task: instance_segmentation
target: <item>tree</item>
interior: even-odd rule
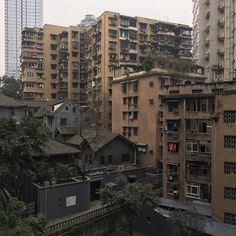
[[[204,223],[204,217],[194,212],[189,212],[178,210],[180,211],[175,211],[171,212],[170,218],[170,222],[171,222],[173,227],[172,231],[173,236],[183,236],[181,235],[190,236],[203,236],[207,234],[203,233]]]
[[[149,71],[154,68],[154,62],[153,58],[149,53],[146,58],[142,61],[142,66],[145,71]]]
[[[21,80],[18,80],[13,77],[9,77],[5,75],[4,76],[0,78],[1,87],[1,91],[6,95],[13,98],[18,99],[21,97]]]
[[[25,215],[24,207],[24,203],[14,198],[13,198],[8,201],[4,210],[0,212],[0,222],[8,227],[10,236],[46,236],[46,227],[47,223],[45,218],[41,215],[37,216],[29,216]]]
[[[128,183],[126,177],[121,176],[117,178],[114,186],[106,186],[101,190],[101,194],[102,200],[104,204],[112,205],[116,205],[120,210],[126,221],[129,226],[130,236],[134,235],[133,234],[133,226],[136,218],[143,208],[143,206],[147,205],[153,207],[153,208],[157,207],[158,203],[157,194],[153,191],[152,186],[148,184],[134,183]]]
[[[33,159],[32,155],[34,151],[44,144],[47,139],[47,131],[42,125],[39,121],[33,118],[26,118],[19,123],[12,119],[0,119],[0,185],[5,187],[13,196],[21,198],[22,194],[22,189],[24,184],[28,180],[35,180],[38,170],[38,166],[40,163]]]

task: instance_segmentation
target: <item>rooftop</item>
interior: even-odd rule
[[[154,75],[171,76],[176,77],[176,75],[177,75],[175,71],[173,71],[161,68],[155,68],[148,72],[144,71],[134,73],[130,73],[128,78],[127,77],[126,75],[120,77],[114,78],[113,83],[118,83],[124,81],[125,81],[128,79],[130,80],[135,79],[141,79],[147,76]],[[182,79],[186,78],[190,78],[197,79],[203,82],[207,79],[206,78],[204,75],[196,73],[191,73],[187,72],[189,73],[178,73],[178,76],[181,76]]]
[[[0,93],[0,107],[10,107],[14,108],[21,107],[26,107],[28,106],[19,101],[15,99],[5,95],[6,94]]]
[[[48,156],[64,155],[73,154],[77,154],[81,152],[77,149],[68,145],[62,143],[55,140],[50,139],[50,140],[45,143],[45,145],[40,147],[40,150],[45,154]],[[36,156],[40,155],[40,152],[36,152],[35,155]]]

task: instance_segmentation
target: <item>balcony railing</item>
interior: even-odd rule
[[[189,182],[201,183],[206,184],[212,181],[211,180],[211,179],[209,175],[197,175],[187,174],[186,177],[186,181]]]

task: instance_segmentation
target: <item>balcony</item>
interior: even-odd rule
[[[186,119],[198,119],[202,118],[203,119],[207,119],[211,118],[212,114],[211,112],[203,111],[186,111],[185,116]]]
[[[203,162],[211,163],[211,152],[206,153],[208,152],[203,153],[199,152],[187,151],[186,154],[186,160],[190,161]]]
[[[209,175],[197,175],[187,174],[186,177],[186,182],[192,182],[196,183],[207,184],[211,182],[211,179]]]
[[[189,130],[187,131],[186,132],[186,138],[189,139],[204,140],[211,140],[211,132],[200,132],[197,130]]]
[[[178,141],[179,139],[179,132],[167,131],[166,130],[167,141]]]

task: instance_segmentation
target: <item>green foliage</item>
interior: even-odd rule
[[[147,55],[147,56],[142,62],[142,66],[145,71],[149,71],[154,68],[154,60],[152,56],[151,55]]]
[[[14,196],[20,197],[21,193],[22,187],[26,180],[34,179],[37,174],[38,169],[37,167],[38,163],[32,158],[32,154],[35,149],[44,144],[47,139],[47,131],[43,127],[39,121],[32,118],[25,118],[21,123],[17,123],[12,119],[0,119],[0,182],[1,186],[3,186]]]
[[[0,78],[1,87],[1,91],[6,95],[12,97],[16,99],[19,99],[21,96],[21,80],[18,80],[13,77],[9,77],[5,75],[4,76]]]
[[[192,60],[186,59],[182,59],[173,57],[163,56],[157,55],[154,60],[155,62],[156,67],[160,67],[171,71],[175,73],[176,73],[176,75],[184,73],[192,72],[191,71],[194,64]]]
[[[204,226],[204,217],[194,212],[177,211],[173,211],[170,216],[170,222],[172,223],[173,227],[172,233],[173,231],[173,236],[180,236],[184,235],[189,236],[203,236],[207,234],[202,233]]]
[[[34,216],[25,216],[24,211],[24,203],[14,198],[9,200],[4,211],[0,211],[0,222],[3,224],[7,225],[9,229],[9,235],[12,236],[46,236],[46,227],[47,223],[45,218],[44,217],[40,215],[36,217]]]
[[[114,204],[119,207],[123,216],[127,219],[126,220],[130,227],[130,235],[132,235],[132,228],[136,218],[141,211],[144,205],[148,206],[157,207],[158,203],[157,194],[153,191],[152,186],[148,184],[134,183],[128,183],[124,178],[126,177],[120,177],[116,180],[116,184],[111,186],[107,185],[102,189],[101,194],[102,200],[104,204]]]

